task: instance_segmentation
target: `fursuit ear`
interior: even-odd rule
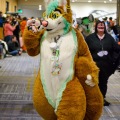
[[[50,0],[44,0],[45,6],[46,9],[48,5],[51,1],[52,0]]]
[[[59,0],[59,6],[62,6],[65,12],[67,11],[67,1],[65,0]]]
[[[59,6],[64,6],[68,3],[67,2],[66,0],[59,0]]]
[[[76,14],[72,9],[72,16],[73,24],[77,24]]]
[[[88,18],[90,21],[91,22],[95,21],[94,20],[94,18],[92,14],[91,13],[88,17]]]
[[[77,18],[77,24],[80,25],[82,24],[82,18]]]

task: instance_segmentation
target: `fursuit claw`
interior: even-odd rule
[[[85,82],[86,84],[92,87],[96,85],[95,84],[92,80],[92,76],[88,74],[87,76],[87,80]]]

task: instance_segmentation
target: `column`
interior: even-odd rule
[[[117,17],[116,15],[117,19],[117,22],[120,27],[120,0],[117,0]]]

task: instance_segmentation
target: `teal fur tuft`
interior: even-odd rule
[[[70,24],[64,17],[63,20],[63,21],[65,25],[64,32],[64,34],[68,33],[69,30],[71,26],[71,22]]]
[[[57,0],[50,2],[50,3],[47,8],[46,13],[48,15],[50,15],[52,12],[53,11],[58,7],[58,1]]]

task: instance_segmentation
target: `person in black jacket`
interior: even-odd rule
[[[86,37],[86,39],[85,39],[87,43],[92,56],[94,61],[95,61],[97,65],[100,70],[99,75],[99,87],[104,98],[104,106],[109,106],[110,103],[105,100],[107,89],[108,78],[113,74],[116,68],[116,65],[114,57],[115,53],[114,55],[115,52],[119,53],[120,49],[120,47],[115,41],[111,35],[107,33],[104,21],[97,21],[95,28],[95,32]]]
[[[12,38],[13,39],[9,41],[8,44],[8,48],[9,54],[14,56],[19,55],[23,54],[22,53],[22,52],[19,45],[18,41],[17,41],[15,36],[13,34]]]

